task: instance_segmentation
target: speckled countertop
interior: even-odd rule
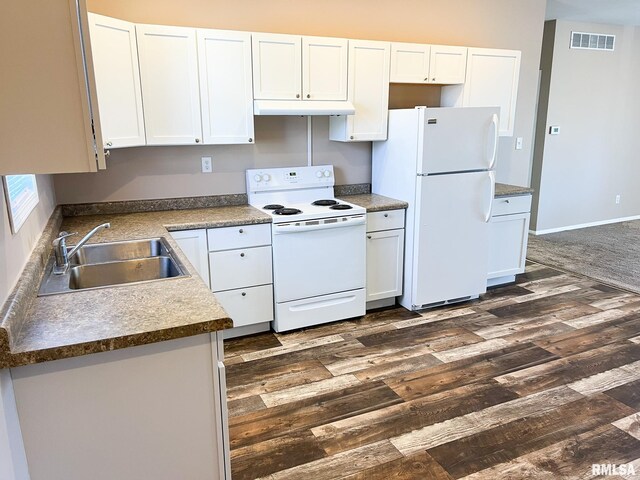
[[[3,310],[0,332],[0,368],[12,367],[122,348],[178,338],[232,327],[232,321],[191,265],[167,231],[228,226],[243,224],[270,223],[270,218],[253,207],[243,205],[198,209],[124,214],[90,215],[71,217],[50,221],[32,255],[19,282]],[[126,285],[102,289],[78,291],[72,293],[39,297],[37,293],[45,259],[51,251],[50,240],[60,229],[77,233],[79,239],[93,227],[104,222],[111,222],[111,228],[100,232],[92,238],[91,243],[122,240],[150,238],[162,236],[167,240],[190,275],[161,281]],[[60,216],[59,210],[51,217]]]
[[[84,213],[77,216],[62,217],[63,208],[56,209],[31,256],[17,285],[0,313],[0,368],[13,367],[168,340],[232,327],[232,321],[167,232],[181,230],[222,227],[247,224],[270,223],[269,216],[248,205],[222,206],[184,210],[147,211],[134,213],[114,213],[114,205],[108,204],[104,213],[86,215],[91,212],[102,212],[102,206],[84,206],[76,212],[68,207],[65,212]],[[134,284],[41,297],[37,294],[44,267],[51,251],[51,242],[60,230],[78,232],[78,239],[95,226],[110,221],[111,228],[98,232],[89,243],[165,237],[188,272],[189,276],[154,282]],[[344,200],[363,206],[370,212],[408,207],[406,203],[374,194],[343,195]],[[116,205],[119,210],[139,208],[138,201]],[[185,203],[166,201],[167,208],[178,208]]]
[[[495,197],[497,198],[506,196],[525,195],[533,193],[534,190],[532,188],[516,186],[507,184],[496,183]]]

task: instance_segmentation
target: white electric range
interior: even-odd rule
[[[334,174],[332,165],[304,167],[253,169],[246,171],[247,188],[249,204],[272,216],[272,237],[274,284],[275,319],[272,325],[275,332],[280,332],[363,315],[365,310],[366,249],[366,208],[334,198]]]

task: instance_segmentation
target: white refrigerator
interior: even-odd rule
[[[403,294],[399,303],[410,311],[473,299],[486,291],[489,223],[495,188],[495,166],[498,144],[499,122],[498,107],[432,108],[418,107],[414,109],[389,110],[388,140],[373,144],[372,192],[403,200],[409,204],[406,215],[406,229]]]

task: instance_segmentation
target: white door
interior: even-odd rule
[[[302,91],[304,100],[347,100],[347,74],[348,40],[337,38],[314,37],[304,36],[302,40]]]
[[[356,113],[352,115],[332,116],[330,120],[330,139],[340,141],[363,141],[386,140],[387,136],[388,103],[389,95],[390,47],[389,42],[383,42],[359,40],[349,40],[348,99],[353,103]]]
[[[252,33],[253,79],[254,99],[281,100],[299,99],[301,95],[301,65],[302,49],[301,36],[261,33]]]
[[[203,144],[244,144],[253,142],[254,134],[251,52],[251,33],[200,29],[197,32],[201,106],[202,114]]]
[[[188,28],[150,25],[136,25],[147,141],[147,145],[185,145],[201,143],[202,134],[198,77],[197,50],[195,29]]]
[[[430,54],[431,49],[430,45],[409,43],[401,43],[395,42],[391,44],[391,59],[390,82],[405,83],[416,83],[420,84],[429,83],[429,79]]]
[[[89,19],[92,53],[104,147],[109,148],[128,147],[145,145],[145,134],[137,47],[134,24],[117,19],[89,13]]]
[[[498,108],[434,108],[420,109],[419,117],[423,126],[422,133],[419,137],[419,143],[422,147],[422,154],[418,156],[418,173],[443,173],[490,169],[494,166],[497,153],[498,139]]]
[[[430,68],[429,79],[430,83],[445,84],[464,84],[465,78],[467,59],[467,47],[432,45],[430,51]]]
[[[517,274],[524,272],[526,259],[526,251],[527,245],[530,214],[527,213],[516,214],[492,217],[489,226],[490,234],[488,264],[488,279]]]
[[[365,228],[365,217],[346,220],[327,225],[298,226],[278,224],[273,224],[273,260],[275,301],[278,303],[364,288],[366,279]]]
[[[403,262],[404,246],[404,228],[385,231],[367,233],[367,269],[366,298],[368,302],[402,295]]]
[[[517,97],[521,55],[520,51],[489,49],[468,48],[467,73],[464,89],[463,106],[498,106],[500,110],[500,135],[507,136],[513,135]]]
[[[209,275],[209,267],[206,229],[199,229],[197,230],[187,230],[170,232],[170,234],[176,241],[181,250],[198,273],[207,286],[210,286]]]
[[[418,177],[417,203],[412,280],[411,304],[418,307],[438,302],[476,296],[486,290],[489,226],[488,222],[493,194],[493,172],[475,172],[450,175],[441,175]]]

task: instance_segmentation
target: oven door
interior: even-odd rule
[[[355,215],[326,219],[276,224],[272,225],[273,239],[274,281],[275,301],[278,303],[364,288],[366,275],[365,265],[366,259],[365,247],[366,219],[365,215]]]

